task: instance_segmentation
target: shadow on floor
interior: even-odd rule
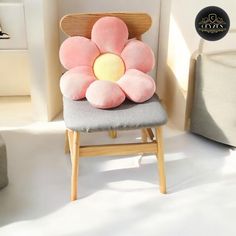
[[[38,218],[50,214],[68,204],[69,204],[70,184],[70,163],[69,156],[64,154],[63,150],[64,144],[64,130],[62,129],[56,132],[49,132],[43,133],[31,132],[24,130],[6,131],[2,133],[7,144],[8,154],[9,177],[10,183],[8,187],[0,192],[0,226],[14,222]],[[223,178],[222,170],[229,154],[229,147],[217,144],[191,134],[183,133],[173,134],[167,127],[165,141],[167,188],[170,196],[175,193],[193,188],[193,187],[221,181]],[[155,155],[143,156],[142,165],[138,168],[137,164],[138,156],[132,158],[116,157],[83,158],[80,163],[79,190],[80,200],[104,190],[120,192],[130,192],[140,194],[140,191],[157,189],[157,196],[159,196],[157,167]],[[103,141],[110,140],[108,136],[103,133],[98,134],[82,135],[82,141],[86,142],[95,143],[103,137]],[[124,132],[120,133],[118,139],[111,142],[123,141],[128,138],[135,140],[140,139],[140,133],[137,131],[127,134]]]
[[[8,163],[9,185],[0,192],[0,226],[13,222],[36,218],[45,215],[54,211],[68,203],[69,197],[67,193],[69,191],[70,171],[66,158],[63,154],[63,144],[64,140],[61,132],[55,133],[46,133],[41,134],[36,132],[34,133],[22,130],[17,130],[13,131],[4,131],[3,134],[7,147]]]

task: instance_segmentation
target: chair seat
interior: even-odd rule
[[[104,131],[107,130],[126,130],[159,126],[165,124],[167,120],[167,116],[165,111],[162,106],[158,97],[155,94],[152,98],[145,102],[140,104],[137,104],[127,99],[122,105],[116,108],[112,109],[105,110],[94,108],[90,104],[86,99],[78,101],[74,101],[70,99],[63,97],[64,108],[64,119],[66,127],[69,129],[82,132]]]

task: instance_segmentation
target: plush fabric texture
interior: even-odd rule
[[[202,54],[197,57],[195,72],[193,100],[192,107],[190,125],[190,131],[197,134],[216,141],[236,147],[236,75],[236,52],[222,52],[210,54]]]
[[[6,146],[3,139],[0,134],[0,189],[1,189],[8,185],[8,181],[7,164],[7,155]]]
[[[95,43],[88,39],[84,37],[76,36],[68,38],[62,43],[62,44],[60,48],[59,53],[60,60],[62,64],[66,69],[70,69],[79,66],[92,66],[95,59],[100,53]]]
[[[109,81],[102,80],[98,80],[91,84],[87,90],[86,95],[87,100],[94,106],[98,108],[105,109],[113,108],[118,106],[125,100],[125,96],[123,92],[117,84]]]
[[[119,85],[125,93],[128,98],[133,101],[137,103],[140,103],[145,101],[151,98],[155,92],[156,89],[154,80],[148,75],[142,72],[135,69],[128,69],[125,74],[118,82]]]
[[[140,104],[136,104],[131,101],[126,99],[123,104],[116,108],[108,110],[94,109],[88,101],[84,99],[79,102],[63,97],[64,110],[64,119],[66,127],[72,130],[76,130],[82,132],[90,132],[110,130],[122,130],[137,129],[147,127],[156,127],[165,124],[167,120],[167,116],[165,111],[162,106],[157,96],[155,94],[152,98],[145,102]]]
[[[121,56],[123,59],[125,63],[126,69],[136,69],[146,73],[150,71],[154,68],[155,62],[155,58],[153,53],[150,47],[146,44],[138,40],[131,40],[125,47],[121,54]]]
[[[149,99],[153,96],[155,89],[155,85],[154,81],[150,76],[145,74],[154,68],[155,60],[154,55],[150,47],[144,43],[135,39],[128,40],[128,28],[122,20],[116,17],[109,16],[98,19],[93,26],[91,34],[91,40],[83,37],[77,36],[69,38],[61,45],[60,52],[60,59],[64,67],[70,70],[64,74],[61,79],[60,85],[62,93],[65,97],[75,100],[83,99],[84,95],[92,105],[98,108],[107,109],[119,106],[127,97],[133,101],[139,103],[143,102]],[[86,66],[91,69],[82,70],[80,66]],[[76,67],[78,69],[72,70]]]
[[[94,25],[92,29],[91,36],[92,41],[95,42],[98,47],[102,53],[109,52],[120,54],[124,47],[124,46],[128,39],[128,29],[125,23],[120,19],[116,17],[112,17],[106,16],[108,17],[103,17],[98,20]]]
[[[97,79],[103,80],[114,81],[114,82],[121,78],[125,71],[125,68],[123,60],[118,56],[112,53],[107,53],[100,55],[95,61],[93,68],[94,69],[94,73]]]
[[[65,73],[61,78],[60,83],[60,88],[64,96],[73,100],[77,100],[81,99],[85,97],[86,91],[89,86],[96,78],[95,78],[91,67],[83,66],[79,66],[81,67],[76,67],[66,72]]]

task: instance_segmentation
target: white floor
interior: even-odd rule
[[[168,195],[161,195],[158,190],[158,178],[156,160],[153,155],[144,156],[139,167],[139,156],[86,158],[82,159],[80,163],[79,186],[80,200],[73,202],[69,202],[70,183],[70,165],[69,156],[63,153],[64,133],[64,123],[59,119],[54,122],[48,123],[32,122],[27,115],[29,121],[17,119],[17,126],[12,119],[0,123],[1,133],[7,143],[9,175],[10,182],[8,187],[0,191],[0,236],[7,236],[39,236],[111,236],[159,236],[197,236],[201,235],[214,236],[236,236],[235,224],[236,220],[236,151],[226,146],[217,144],[200,137],[165,127],[165,150],[167,183]],[[82,135],[82,143],[111,142],[122,142],[128,139],[132,141],[139,141],[141,135],[136,131],[120,132],[118,139],[112,140],[104,133]]]
[[[6,97],[1,97],[0,95],[0,129],[4,128],[5,129],[10,129],[14,127],[17,127],[25,125],[32,123],[32,112],[31,101],[30,96],[20,96],[14,97],[16,96]]]

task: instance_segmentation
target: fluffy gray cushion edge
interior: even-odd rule
[[[145,102],[140,104],[137,104],[131,101],[127,100],[120,106],[116,108],[112,109],[106,110],[99,109],[92,107],[86,99],[78,101],[74,101],[64,97],[63,99],[64,109],[64,119],[66,127],[73,130],[84,132],[89,132],[111,130],[126,130],[142,128],[149,127],[154,127],[162,125],[167,122],[167,115],[160,102],[159,98],[155,94],[152,98]]]

